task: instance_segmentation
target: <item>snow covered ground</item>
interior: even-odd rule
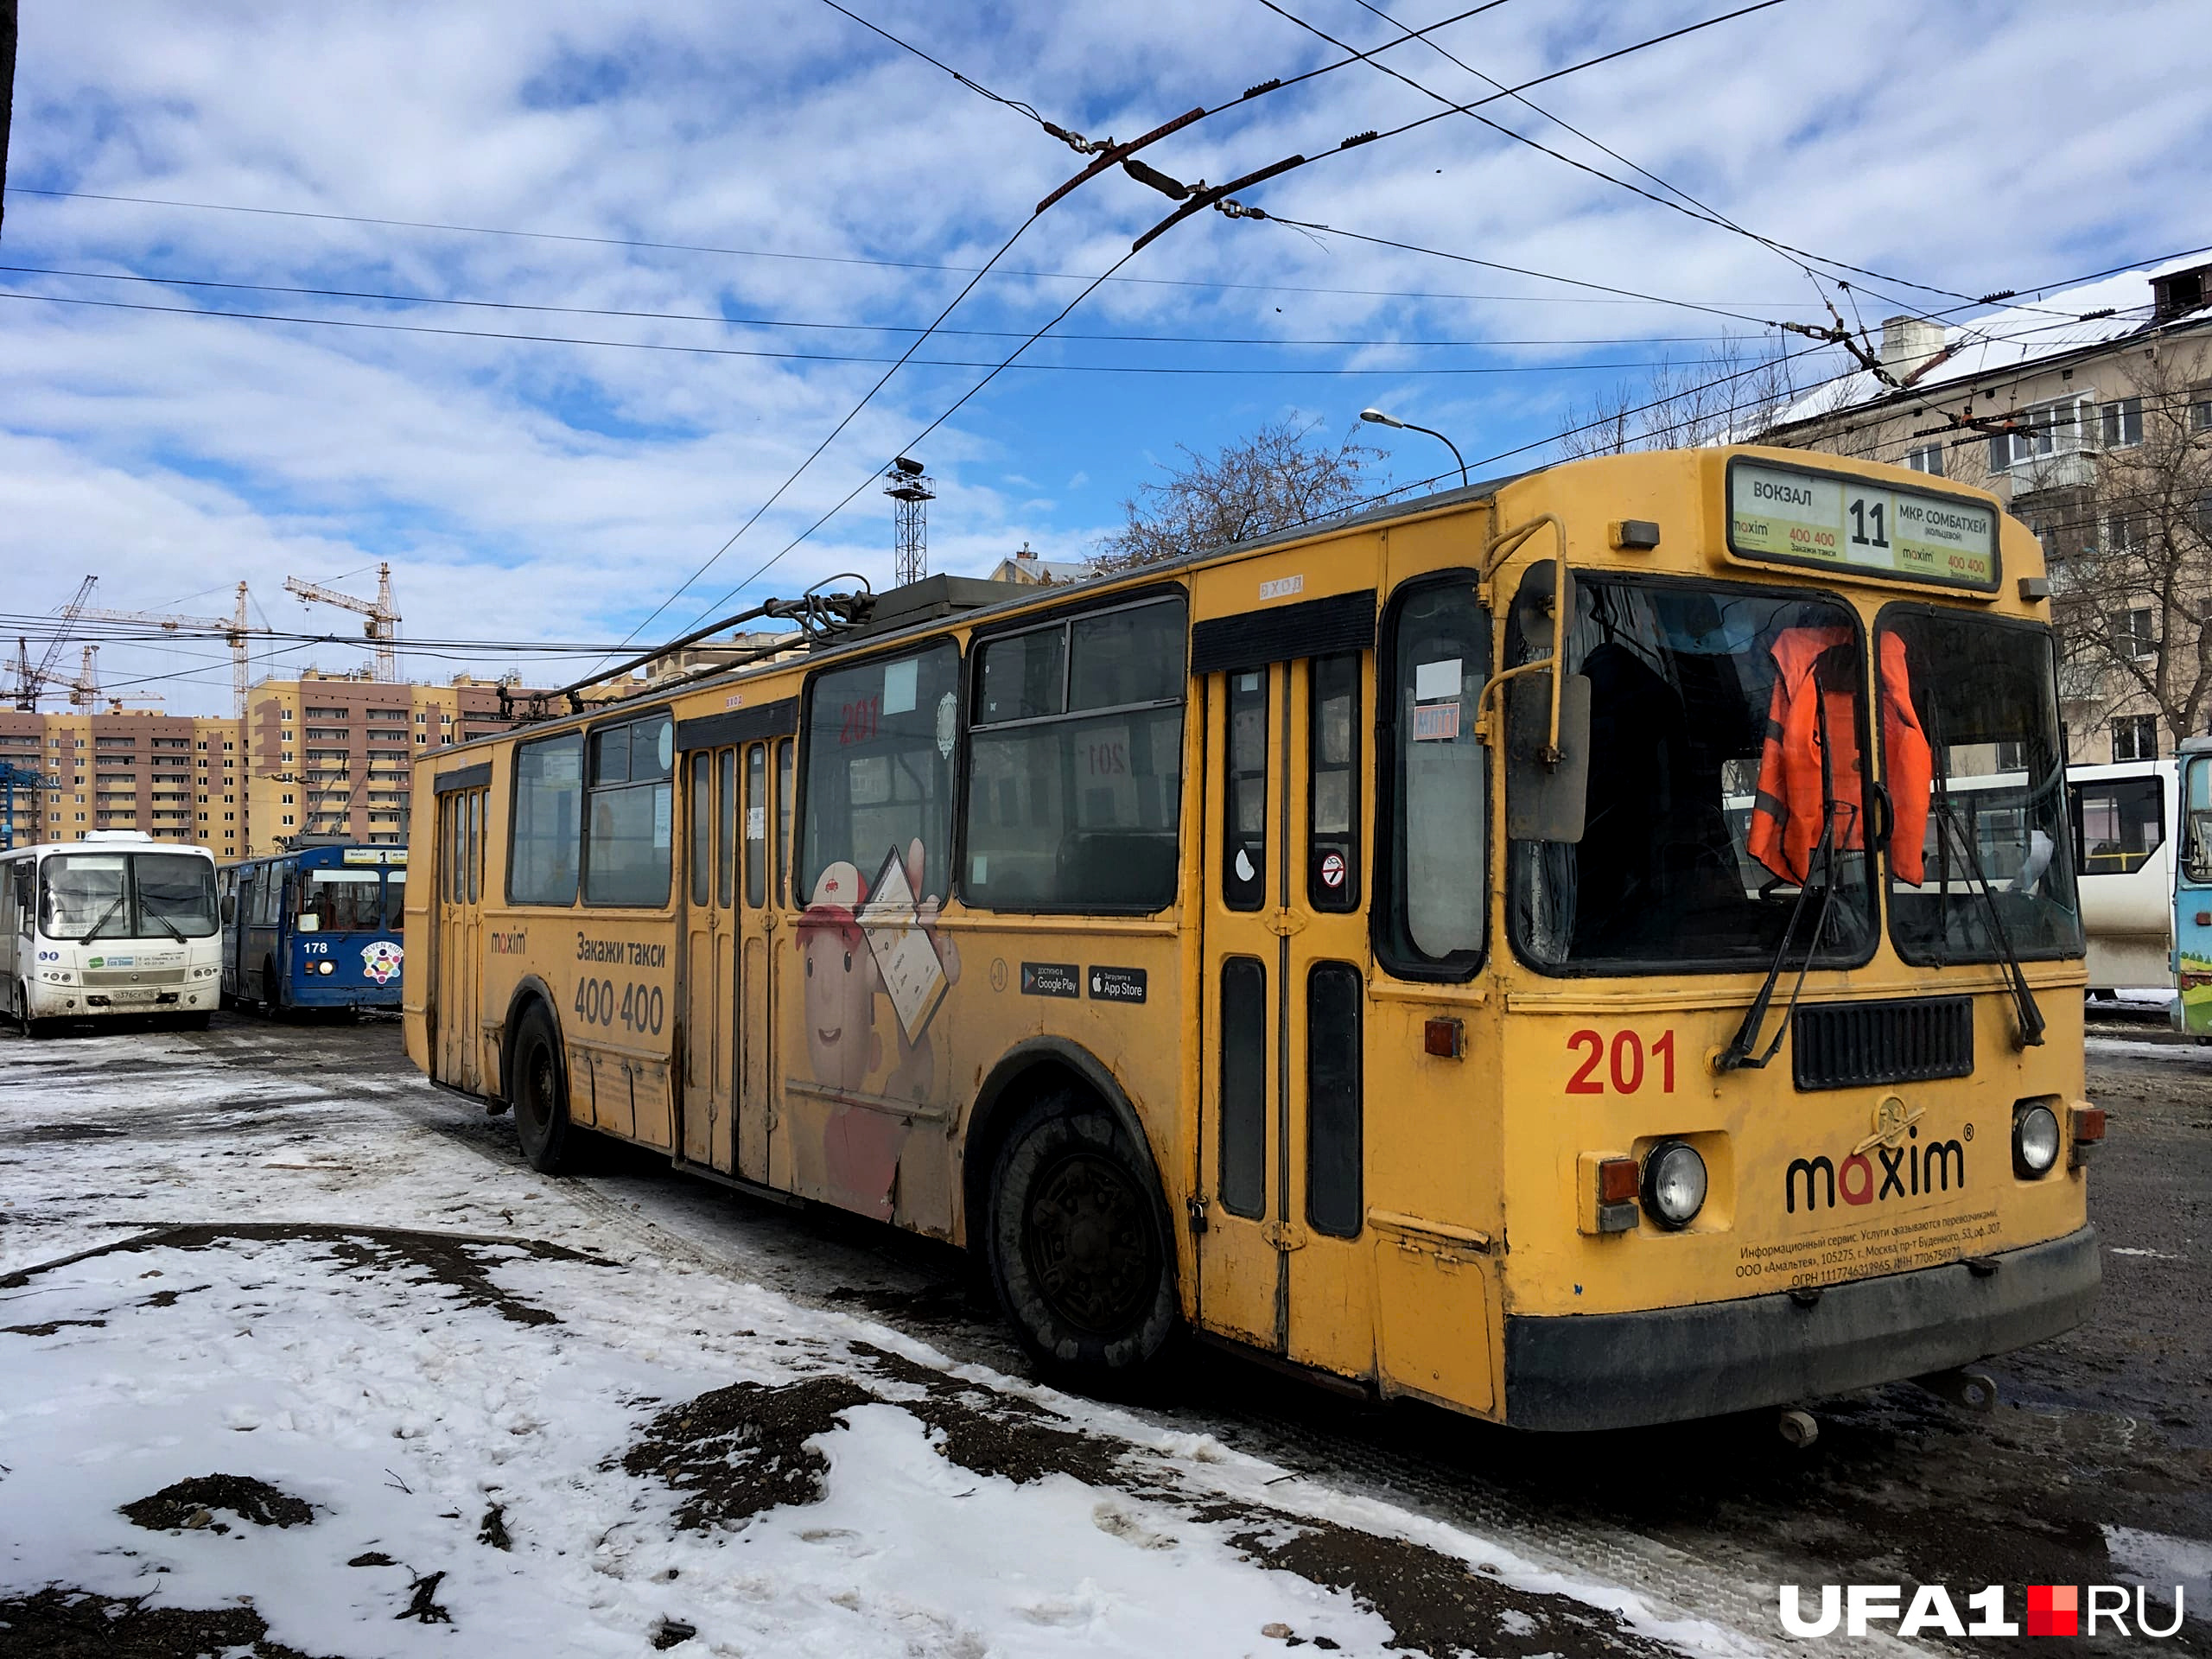
[[[772,1279],[640,1245],[586,1185],[552,1181],[432,1127],[434,1115],[467,1112],[400,1073],[327,1065],[316,1030],[222,1025],[207,1036],[133,1032],[0,1046],[0,1654],[52,1650],[392,1656],[1270,1654],[1304,1645],[1349,1654],[1741,1654],[1759,1644],[1606,1585],[1551,1570],[1464,1529],[1306,1479],[1218,1443],[947,1357],[879,1324],[793,1300]]]

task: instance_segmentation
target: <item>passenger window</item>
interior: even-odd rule
[[[1156,911],[1172,903],[1175,893],[1184,718],[1185,605],[1179,594],[996,639],[980,645],[966,795],[964,899],[995,909]]]
[[[1226,957],[1221,966],[1221,1034],[1219,1055],[1219,1196],[1225,1210],[1242,1217],[1256,1218],[1265,1212],[1267,1040],[1266,969],[1256,957]]]
[[[907,861],[918,842],[924,868],[916,899],[946,894],[952,810],[952,757],[957,741],[959,664],[957,648],[946,640],[914,653],[820,673],[809,687],[806,755],[808,810],[804,826],[803,879],[791,896],[793,904],[810,904],[832,875],[865,893],[874,891],[895,859]]]
[[[768,868],[766,778],[766,745],[757,743],[747,747],[745,791],[746,905],[757,909],[766,903]]]
[[[1377,743],[1389,772],[1388,819],[1378,834],[1379,886],[1388,899],[1375,932],[1379,957],[1402,977],[1463,980],[1473,973],[1483,950],[1487,892],[1487,760],[1475,732],[1476,704],[1490,670],[1490,628],[1470,574],[1446,577],[1405,591],[1394,601],[1387,626],[1388,699],[1382,709]]]
[[[1228,760],[1225,771],[1223,888],[1227,908],[1242,911],[1257,910],[1264,902],[1267,842],[1268,671],[1258,670],[1230,673],[1227,677]]]
[[[702,750],[691,753],[689,767],[686,862],[690,872],[690,900],[694,906],[705,907],[712,896],[714,808],[712,752]]]
[[[664,712],[590,733],[590,777],[584,885],[585,902],[601,906],[658,906],[668,900],[671,846],[673,726]]]
[[[736,844],[734,826],[736,806],[736,750],[733,747],[719,751],[719,810],[716,821],[715,865],[716,904],[727,909],[733,902],[733,874]]]
[[[790,873],[793,861],[791,830],[795,747],[790,739],[777,741],[777,828],[776,851],[778,891],[784,903],[790,903]]]
[[[571,906],[577,893],[577,855],[582,823],[583,737],[576,733],[522,744],[517,748],[512,800],[511,845],[506,894],[511,904]],[[445,886],[450,896],[450,857]]]
[[[2164,783],[2158,776],[2077,781],[2071,785],[2077,870],[2082,876],[2132,874],[2146,864],[2164,842]]]
[[[1361,1027],[1365,988],[1358,967],[1341,962],[1321,962],[1310,969],[1307,991],[1307,1220],[1317,1231],[1341,1237],[1357,1236],[1363,1221],[1363,1123]]]
[[[1313,910],[1345,912],[1358,908],[1361,896],[1359,838],[1359,704],[1360,656],[1350,653],[1315,658],[1310,663],[1309,816],[1307,860],[1307,900]]]
[[[472,790],[467,796],[469,815],[468,901],[473,904],[480,900],[483,863],[483,830],[486,791]]]

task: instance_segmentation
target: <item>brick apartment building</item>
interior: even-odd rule
[[[14,842],[79,840],[94,830],[127,830],[207,846],[219,858],[244,858],[278,851],[302,834],[335,835],[367,843],[401,844],[406,840],[410,782],[416,757],[452,744],[503,730],[497,683],[464,675],[446,684],[397,683],[309,671],[299,679],[264,681],[251,688],[245,718],[168,715],[146,711],[35,713],[0,709],[0,759],[48,778],[53,788],[16,791]]]

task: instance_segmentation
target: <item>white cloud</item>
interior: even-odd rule
[[[670,0],[645,14],[582,3],[191,9],[116,0],[98,7],[33,6],[24,19],[10,177],[19,185],[940,266],[977,266],[1041,195],[1084,163],[1027,123],[807,0],[746,9]],[[409,637],[619,638],[741,524],[880,374],[881,367],[186,318],[0,300],[0,563],[11,614],[56,606],[90,569],[107,605],[137,607],[245,578],[271,616],[297,617],[283,575],[327,576],[390,559]],[[2187,0],[2135,0],[2100,12],[1874,1],[1848,8],[1776,8],[1560,80],[1530,96],[1721,212],[1774,238],[1966,295],[2047,281],[2207,240],[2199,170],[2212,42]],[[1175,176],[1221,180],[1296,150],[1321,159],[1249,196],[1274,213],[1717,306],[1738,318],[1669,309],[1419,255],[1208,215],[1177,229],[1085,303],[1064,332],[1389,341],[1700,335],[1775,316],[1825,317],[1815,287],[1786,260],[1449,117],[1387,142],[1331,154],[1342,137],[1435,108],[1414,91],[1357,64],[1224,112],[1151,152]],[[1370,401],[1452,431],[1471,458],[1543,436],[1605,374],[1448,376],[1410,372],[1452,365],[1642,360],[1656,348],[1259,347],[1069,340],[1037,346],[1036,362],[1361,367],[1344,378],[1085,375],[1014,368],[928,439],[934,568],[983,569],[1026,536],[1041,550],[1080,549],[1179,441],[1203,447],[1293,410],[1336,424]],[[957,271],[452,232],[10,194],[0,264],[607,308],[915,325],[932,318],[966,278]],[[1133,4],[992,16],[881,0],[869,13],[982,81],[1088,133],[1126,137],[1177,111],[1337,55],[1259,7]],[[493,332],[883,356],[912,336],[448,308],[10,275],[18,291]],[[798,536],[980,378],[980,369],[906,370],[652,632],[681,625]],[[1440,32],[1452,51],[1501,80],[1535,75],[1712,14],[1678,0],[1624,9],[1580,3],[1503,9]],[[1101,271],[1171,204],[1112,175],[1039,219],[1004,262],[1015,273]],[[888,512],[868,488],[751,591],[788,591],[842,569],[888,571]],[[952,320],[957,328],[1033,329],[1079,289],[1049,275],[991,278]],[[1384,60],[1455,99],[1483,84],[1420,45]],[[1624,168],[1508,102],[1484,112],[1617,174]],[[1371,15],[1333,1],[1305,15],[1365,47],[1389,32]],[[1955,301],[1864,277],[1860,315]],[[1013,340],[951,334],[924,356],[989,362]],[[227,674],[172,685],[168,707],[222,706]]]

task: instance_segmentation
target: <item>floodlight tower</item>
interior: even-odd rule
[[[885,474],[884,493],[894,501],[895,550],[893,586],[903,586],[920,580],[926,575],[925,505],[935,494],[922,462],[903,455],[896,458]]]

